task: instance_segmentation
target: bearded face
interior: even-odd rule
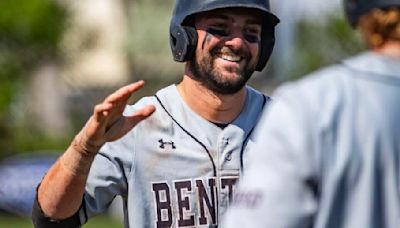
[[[248,10],[222,9],[199,14],[194,22],[198,33],[198,42],[195,56],[189,63],[190,70],[192,74],[192,78],[200,82],[207,88],[219,94],[234,94],[243,88],[253,73],[257,63],[260,44],[261,24],[258,20],[256,15]]]
[[[255,65],[251,66],[247,60],[243,68],[232,66],[227,66],[223,67],[218,65],[217,59],[221,58],[225,61],[238,62],[240,58],[238,54],[234,54],[232,51],[225,47],[226,48],[216,48],[208,54],[201,57],[201,59],[198,59],[197,56],[190,62],[190,69],[193,74],[195,80],[200,82],[207,88],[214,92],[221,94],[233,94],[237,92],[242,88],[243,88],[253,73],[254,71]],[[225,75],[223,71],[228,71],[230,75]]]

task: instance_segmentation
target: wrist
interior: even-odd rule
[[[85,134],[84,130],[77,134],[72,142],[71,146],[73,149],[74,150],[79,153],[83,156],[88,157],[94,157],[98,152],[102,146],[102,144],[100,145],[98,145],[88,140]]]
[[[79,176],[83,178],[86,178],[90,170],[91,165],[97,153],[92,151],[90,152],[86,149],[80,145],[79,138],[75,137],[76,138],[78,138],[78,140],[74,139],[71,145],[61,157],[60,160],[61,165],[67,170],[75,176]]]

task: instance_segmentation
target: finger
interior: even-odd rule
[[[144,83],[144,81],[142,80],[123,87],[119,89],[114,93],[109,96],[104,102],[107,103],[112,103],[113,105],[112,110],[110,110],[110,113],[105,112],[104,115],[110,115],[109,119],[111,124],[112,123],[118,120],[121,116],[127,104],[129,98],[130,98],[131,94],[143,87]]]
[[[138,124],[141,121],[147,118],[154,113],[155,109],[155,106],[153,105],[148,105],[140,109],[133,114],[133,115],[126,117],[129,122],[128,127],[131,128]]]
[[[104,102],[113,104],[113,107],[112,114],[116,114],[118,115],[122,114],[122,113],[124,109],[127,104],[128,100],[132,94],[133,93],[143,87],[144,83],[142,80],[135,83],[130,84],[119,89],[115,92],[106,98]]]
[[[108,122],[107,118],[109,110],[113,109],[112,108],[112,104],[108,103],[103,103],[95,106],[94,109],[93,114],[86,123],[84,128],[86,133],[89,138],[96,135],[102,131],[104,131],[105,128]]]
[[[114,124],[112,126],[109,130],[108,128],[106,135],[107,141],[113,141],[121,137],[127,133],[141,121],[150,116],[155,111],[155,107],[152,105],[148,105],[141,109],[136,112],[131,116],[124,117],[118,121]]]
[[[155,110],[155,106],[153,105],[148,105],[140,109],[133,114],[133,115],[129,117],[129,119],[136,118],[140,120],[142,120],[150,116]]]
[[[108,124],[108,119],[109,113],[113,106],[112,104],[108,103],[104,103],[97,105],[94,107],[94,111],[92,116],[88,121],[86,125],[87,130],[91,135],[94,134],[98,134],[96,133],[105,129],[107,124]]]
[[[94,107],[93,117],[94,121],[98,122],[102,122],[108,115],[110,111],[113,107],[113,104],[111,103],[101,103],[103,104],[99,104]]]
[[[127,102],[127,101],[132,94],[133,93],[137,91],[144,86],[144,81],[142,80],[139,81],[126,86],[122,87],[106,98],[104,102],[114,103],[121,102]]]

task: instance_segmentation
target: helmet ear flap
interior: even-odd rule
[[[171,25],[170,30],[170,44],[174,60],[180,62],[185,62],[191,60],[194,55],[196,49],[198,36],[197,35],[197,31],[193,27],[177,25]]]
[[[263,26],[262,39],[260,46],[259,60],[255,69],[257,71],[262,71],[267,63],[272,53],[275,42],[275,26]]]
[[[183,26],[184,30],[185,30],[188,37],[187,50],[185,61],[191,60],[194,57],[197,45],[198,39],[198,34],[195,28],[193,27],[187,26]]]

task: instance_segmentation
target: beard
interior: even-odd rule
[[[215,61],[218,56],[219,50],[223,49],[216,47],[200,60],[197,59],[195,54],[193,59],[190,62],[189,67],[192,74],[192,78],[197,81],[201,83],[204,87],[216,93],[226,95],[237,93],[239,91],[244,87],[251,76],[254,72],[255,66],[250,66],[249,61],[249,57],[247,54],[245,59],[246,63],[243,69],[239,71],[235,69],[229,69],[227,70],[237,71],[238,77],[224,77],[223,72],[215,66]],[[233,53],[236,54],[241,54],[239,53]]]

